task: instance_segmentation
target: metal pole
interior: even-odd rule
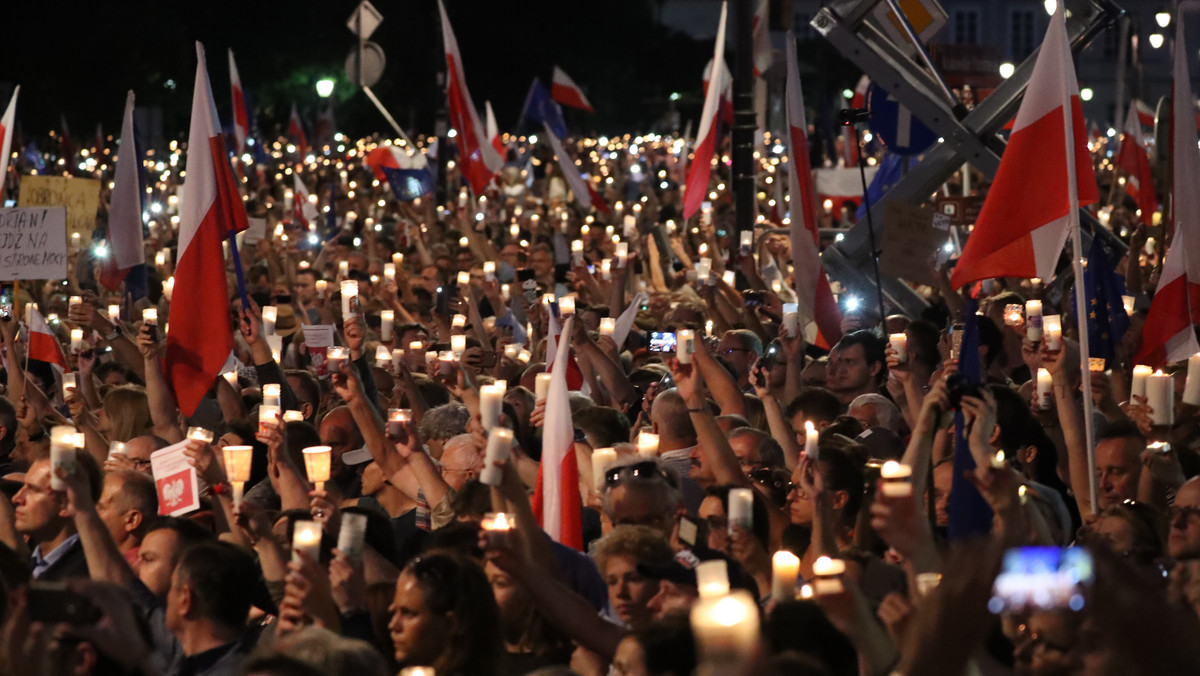
[[[862,146],[856,123],[851,122],[847,125],[852,131],[855,145],[858,149],[860,175],[863,191],[863,203],[866,215],[870,247],[877,293],[878,305],[881,327],[885,326],[886,315],[883,290],[879,265],[879,250],[877,246],[867,181],[865,172],[866,162],[865,150]]]
[[[756,184],[756,169],[754,163],[754,137],[756,129],[756,117],[754,103],[753,44],[753,0],[736,0],[736,71],[734,75],[734,117],[732,161],[736,225],[739,232],[753,231],[756,218],[755,192]]]

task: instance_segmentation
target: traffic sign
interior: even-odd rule
[[[869,126],[872,132],[878,136],[891,152],[901,155],[913,155],[921,153],[935,143],[938,137],[936,133],[922,122],[916,118],[881,86],[872,81],[868,93],[867,105],[870,112]]]
[[[358,6],[347,22],[347,26],[351,32],[363,40],[369,38],[383,20],[381,13],[367,0],[363,0]]]
[[[363,40],[361,44],[362,64],[361,72],[363,81],[359,82],[358,60],[361,47],[356,46],[350,50],[345,66],[345,71],[349,80],[358,86],[371,87],[380,80],[386,63],[384,52],[380,46],[373,42]]]

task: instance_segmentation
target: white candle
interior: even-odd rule
[[[611,280],[611,269],[612,263],[611,259],[606,258],[601,261],[601,266],[602,280],[607,281]]]
[[[1041,340],[1043,331],[1042,308],[1042,300],[1028,300],[1026,303],[1026,336],[1029,341],[1033,342],[1037,342]]]
[[[507,546],[509,534],[513,527],[513,517],[503,512],[485,514],[481,522],[481,528],[485,533],[488,546],[498,548]]]
[[[114,455],[128,456],[128,451],[127,444],[119,441],[112,441],[110,445],[107,458],[111,459]]]
[[[1200,406],[1200,352],[1188,358],[1188,369],[1183,398],[1184,403],[1195,406]]]
[[[1131,384],[1131,399],[1135,396],[1146,397],[1146,382],[1148,377],[1153,373],[1153,369],[1147,365],[1136,365],[1133,369]]]
[[[69,397],[72,391],[77,388],[77,384],[76,374],[72,372],[63,373],[62,380],[62,386],[64,397]]]
[[[66,491],[66,483],[57,476],[57,470],[62,469],[69,475],[74,475],[76,464],[76,430],[74,426],[61,425],[52,427],[50,434],[51,446],[50,450],[52,471],[50,479],[50,488],[55,491]]]
[[[270,336],[275,334],[278,313],[277,307],[272,305],[262,306],[262,328],[264,336]]]
[[[597,492],[602,492],[605,486],[605,470],[617,462],[618,456],[614,448],[599,448],[593,450],[591,458],[593,475],[593,489]]]
[[[694,569],[696,576],[699,595],[703,599],[723,596],[729,593],[730,587],[727,561],[723,559],[713,559],[699,562]]]
[[[291,422],[304,422],[304,416],[302,412],[297,410],[284,410],[282,416],[282,420],[284,423]]]
[[[485,455],[485,466],[478,477],[481,483],[491,486],[500,486],[502,479],[502,468],[495,466],[496,461],[508,461],[513,441],[513,431],[505,427],[497,426],[490,430]]]
[[[1037,372],[1036,391],[1037,402],[1040,410],[1048,410],[1052,407],[1053,403],[1052,376],[1046,368],[1038,368]]]
[[[805,421],[805,445],[804,454],[813,461],[819,460],[819,435],[812,421]]]
[[[466,335],[461,334],[451,336],[451,351],[454,355],[455,359],[459,358],[466,349]]]
[[[81,352],[84,348],[84,333],[82,329],[71,329],[70,334],[70,344],[72,352]]]
[[[236,389],[239,383],[237,371],[233,370],[222,374],[222,376],[227,382],[230,386]]]
[[[283,337],[278,335],[265,336],[265,339],[271,351],[273,360],[278,363],[282,361]]]
[[[198,426],[188,427],[186,434],[187,439],[198,440],[210,445],[215,437],[213,431]]]
[[[503,397],[506,389],[489,384],[481,386],[479,392],[479,404],[481,424],[485,431],[490,431],[499,426],[502,413]]]
[[[280,406],[281,392],[281,384],[277,383],[267,383],[262,386],[263,401],[264,405],[279,407]]]
[[[348,349],[343,346],[332,346],[327,349],[326,356],[326,362],[327,370],[331,372],[336,372],[340,370],[342,362],[346,361],[349,357]]]
[[[392,254],[392,263],[398,270],[402,265],[405,254],[397,252]]]
[[[1049,315],[1043,317],[1043,339],[1048,350],[1057,350],[1062,348],[1062,340],[1061,315]]]
[[[731,535],[734,531],[735,526],[739,526],[749,531],[753,526],[753,490],[748,488],[733,488],[729,490],[728,501],[728,522]]]
[[[893,333],[889,335],[889,342],[893,350],[896,353],[899,364],[906,364],[908,359],[907,350],[907,337],[906,333]]]
[[[278,423],[277,416],[281,413],[278,406],[263,405],[259,407],[259,434],[263,433]]]
[[[461,271],[457,273],[456,281],[458,287],[463,287],[470,285],[470,273],[465,271]]]
[[[519,344],[510,343],[504,346],[503,354],[506,359],[515,360],[517,359],[522,348]]]
[[[321,532],[321,525],[315,521],[307,520],[294,521],[292,545],[293,559],[297,553],[302,552],[315,560],[319,558],[320,554]]]
[[[70,312],[83,303],[82,296],[70,296],[68,303],[68,311]]]
[[[799,572],[799,559],[788,550],[779,550],[772,556],[772,597],[777,602],[792,601],[795,595],[795,588]]]
[[[888,497],[907,497],[912,495],[913,487],[911,482],[912,470],[909,466],[893,460],[889,460],[881,467],[881,492]]]
[[[617,260],[617,264],[618,268],[624,268],[626,260],[628,256],[628,243],[623,241],[621,242],[616,242],[614,256]]]
[[[1135,297],[1131,295],[1123,295],[1122,300],[1124,309],[1127,315],[1132,316],[1135,310]]]
[[[175,281],[174,276],[170,276],[163,284],[163,297],[169,302],[171,301],[173,294],[173,289]]]
[[[682,329],[677,332],[677,359],[682,364],[689,364],[692,360],[692,353],[694,350],[694,331],[686,329]]]
[[[753,246],[753,231],[747,230],[740,233],[740,242],[741,250],[743,255],[749,254]]]
[[[582,240],[573,240],[571,246],[572,256],[575,267],[582,266],[584,259],[584,244]]]
[[[384,266],[384,278],[388,281],[395,281],[396,275],[396,265],[393,263],[386,263]]]
[[[382,341],[390,341],[392,338],[394,323],[394,310],[382,310],[380,314],[381,322],[380,337]]]
[[[782,325],[784,333],[790,337],[794,337],[798,335],[798,303],[785,303],[782,307]]]
[[[324,298],[327,291],[328,281],[321,279],[315,281],[315,287],[318,297]]]
[[[535,400],[540,402],[546,398],[552,376],[550,373],[540,373],[535,375]]]
[[[224,461],[226,474],[233,488],[233,501],[235,506],[240,504],[245,482],[249,482],[253,456],[253,446],[230,445],[222,448],[222,453]]]
[[[615,318],[607,317],[600,319],[599,330],[599,336],[607,336],[611,338],[614,334],[615,330]]]
[[[348,276],[349,272],[348,261],[340,261],[338,264],[338,272],[339,278],[344,278]]]
[[[342,512],[337,545],[337,549],[351,560],[356,561],[361,560],[368,518],[365,514],[350,512]]]
[[[1153,426],[1171,426],[1174,422],[1174,383],[1172,375],[1158,371],[1148,377],[1145,387],[1147,403],[1151,409],[1151,418]]]
[[[710,280],[711,264],[708,259],[702,258],[694,267],[696,279],[697,283],[703,285],[707,286]]]
[[[564,317],[575,314],[575,304],[576,302],[574,297],[568,295],[559,299],[559,309],[560,315]]]
[[[341,306],[343,321],[356,314],[359,306],[359,300],[358,296],[359,290],[357,280],[345,280],[340,283],[341,301]]]
[[[658,456],[659,439],[659,435],[644,430],[639,432],[636,442],[636,445],[639,456],[649,458],[654,458]]]
[[[489,282],[495,281],[496,263],[493,261],[485,261],[483,264],[483,269],[485,280]]]
[[[310,483],[314,484],[316,490],[323,490],[324,483],[329,480],[331,472],[331,446],[315,446],[303,449],[302,453],[304,458],[307,477]]]
[[[120,316],[120,305],[110,304],[107,309],[107,314],[109,321],[115,325],[119,324]]]
[[[414,353],[419,353],[425,350],[425,346],[424,341],[410,341],[408,348],[409,352]]]
[[[760,624],[758,608],[752,596],[744,590],[738,590],[730,594],[702,599],[691,607],[690,623],[698,645],[702,665],[698,673],[738,673],[744,670],[757,649],[760,633]]]
[[[813,585],[816,594],[821,595],[842,593],[844,588],[839,578],[845,571],[845,563],[840,559],[833,559],[826,556],[822,556],[817,558],[812,567],[814,576]]]

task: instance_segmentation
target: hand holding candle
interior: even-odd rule
[[[331,469],[331,446],[315,446],[306,448],[302,451],[305,463],[306,472],[309,482],[319,491],[324,490],[324,483],[330,479]]]

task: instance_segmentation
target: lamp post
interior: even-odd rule
[[[327,99],[331,96],[335,86],[334,80],[329,78],[321,78],[315,84],[315,88],[318,96],[323,99]]]

